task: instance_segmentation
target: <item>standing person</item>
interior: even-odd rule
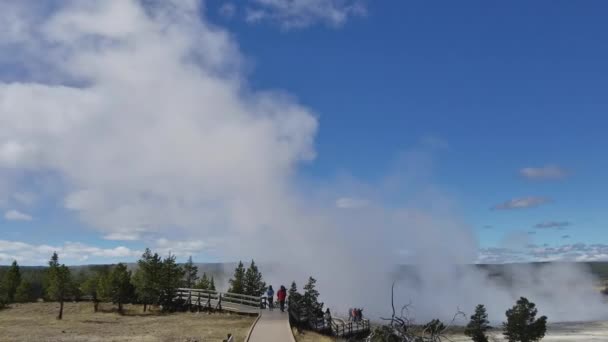
[[[271,311],[273,311],[274,307],[273,297],[274,295],[274,291],[271,285],[269,287],[266,294],[267,296],[268,304],[270,312]]]
[[[282,285],[277,293],[277,299],[280,305],[280,308],[281,312],[284,312],[284,308],[286,296],[287,296],[287,292],[286,288]]]
[[[328,307],[324,315],[325,326],[327,327],[331,327],[331,313],[329,308]]]

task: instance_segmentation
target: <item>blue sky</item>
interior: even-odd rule
[[[518,250],[526,245],[549,248],[575,244],[608,244],[605,228],[608,221],[605,195],[608,191],[606,176],[608,139],[605,132],[608,122],[608,57],[606,3],[601,1],[576,2],[558,1],[465,2],[328,2],[328,6],[284,8],[265,7],[255,2],[233,2],[207,1],[199,19],[227,36],[239,51],[238,78],[250,92],[274,90],[307,109],[318,125],[311,143],[315,156],[293,164],[292,182],[299,184],[327,184],[346,175],[368,185],[382,183],[402,155],[431,141],[436,146],[424,150],[433,166],[424,170],[423,182],[439,189],[455,204],[457,215],[474,233],[482,249],[513,247]],[[85,186],[78,177],[41,162],[35,166],[5,165],[7,197],[2,207],[5,218],[1,223],[0,263],[8,263],[16,255],[28,263],[37,263],[37,252],[20,253],[14,243],[27,243],[32,251],[45,251],[70,242],[85,246],[73,254],[90,253],[81,263],[132,258],[144,245],[175,250],[179,243],[194,241],[187,233],[180,233],[174,242],[163,229],[151,231],[136,239],[103,239],[115,230],[106,226],[103,211],[66,208],[66,196]],[[81,76],[74,71],[40,75],[41,57],[23,47],[23,41],[4,41],[29,58],[14,61],[6,49],[0,55],[0,81],[9,84],[19,81],[67,84],[67,77]],[[492,209],[514,199],[547,199],[539,206],[515,209]],[[224,258],[212,250],[200,251],[203,241],[188,250],[202,260],[216,261]],[[572,258],[602,259],[604,249],[581,248]],[[0,131],[0,140],[26,141],[23,131]],[[554,252],[520,253],[534,261]],[[32,193],[32,202],[15,200],[15,194]],[[562,223],[562,227],[536,228],[537,224]],[[119,245],[135,252],[111,254]],[[322,14],[331,9],[344,15],[336,18]],[[531,168],[537,177],[523,175],[524,168]],[[382,200],[389,208],[395,198],[387,197]],[[0,115],[7,115],[8,106],[0,107]],[[228,74],[233,73],[231,65],[222,65]],[[52,11],[44,9],[39,17],[51,15]],[[217,47],[210,45],[203,54]]]

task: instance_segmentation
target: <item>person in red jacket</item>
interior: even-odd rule
[[[277,293],[277,300],[279,303],[281,312],[284,312],[285,305],[285,301],[287,296],[287,291],[285,287],[283,286],[281,286],[279,291]]]

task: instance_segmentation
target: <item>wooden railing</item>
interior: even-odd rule
[[[183,303],[184,305],[201,309],[212,309],[221,310],[225,307],[231,304],[239,304],[239,305],[251,308],[265,308],[266,298],[245,295],[226,292],[225,293],[216,291],[208,290],[184,288],[179,288],[177,292],[176,299]]]
[[[343,319],[335,317],[327,316],[320,317],[296,305],[292,304],[288,310],[290,317],[296,325],[303,325],[312,330],[333,335],[339,337],[346,337],[370,331],[370,324],[369,320],[365,319],[354,321],[347,321]]]

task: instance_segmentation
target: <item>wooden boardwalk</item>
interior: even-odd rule
[[[300,326],[304,325],[310,329],[340,337],[346,337],[367,332],[371,329],[368,319],[355,322],[349,322],[335,317],[328,319],[319,317],[309,318],[307,312],[295,307],[291,307],[283,313],[277,308],[273,311],[269,311],[266,307],[266,298],[206,290],[181,288],[174,299],[191,310],[206,311],[230,311],[245,314],[259,315],[250,333],[246,342],[295,342],[290,325],[290,316]]]
[[[254,297],[244,295],[204,290],[182,288],[178,290],[176,300],[180,301],[190,309],[215,311],[216,310],[236,312],[246,314],[254,314],[259,316],[248,337],[246,342],[295,342],[291,329],[289,321],[289,314],[286,312],[282,313],[278,308],[273,311],[266,310],[266,305],[265,298]]]
[[[248,340],[245,342],[295,342],[289,322],[289,316],[287,312],[281,313],[281,311],[277,309],[273,311],[263,310],[260,314],[260,318],[257,322],[250,335]]]

